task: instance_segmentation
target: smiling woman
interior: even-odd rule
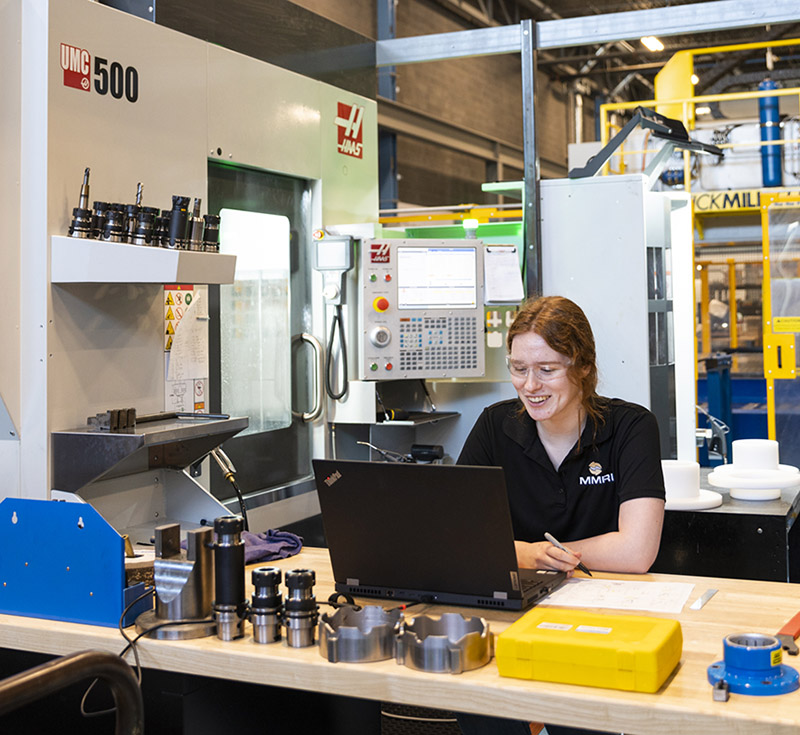
[[[588,568],[609,571],[646,572],[658,553],[665,495],[660,460],[658,428],[654,415],[639,405],[597,395],[597,370],[594,338],[587,318],[578,305],[568,299],[554,296],[525,302],[509,330],[507,364],[518,399],[494,404],[483,411],[466,441],[458,463],[504,467],[520,566],[524,567],[572,571],[581,560]],[[545,531],[566,542],[568,550],[561,550],[544,540]]]
[[[509,330],[507,364],[518,399],[497,403],[484,410],[467,438],[458,464],[499,466],[504,469],[520,567],[563,570],[570,573],[581,564],[589,569],[645,573],[656,557],[660,541],[665,496],[657,421],[646,408],[618,399],[598,396],[595,339],[583,310],[567,298],[551,296],[525,302]],[[466,735],[529,733],[528,723],[459,714],[459,724]],[[548,726],[549,735],[567,735],[587,731]],[[567,543],[556,545],[545,539],[547,533]]]

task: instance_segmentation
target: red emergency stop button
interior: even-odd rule
[[[389,301],[384,297],[379,297],[374,300],[373,305],[374,309],[379,312],[385,312],[389,307]]]

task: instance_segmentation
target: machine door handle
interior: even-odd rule
[[[311,411],[307,412],[292,411],[293,416],[300,419],[305,422],[311,422],[316,420],[322,413],[324,405],[324,394],[323,390],[324,372],[324,362],[323,349],[322,345],[318,339],[312,335],[307,333],[303,333],[294,337],[294,340],[309,343],[312,348],[314,356],[313,385],[313,395],[314,399]]]

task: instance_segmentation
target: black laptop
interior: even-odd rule
[[[526,609],[560,585],[566,579],[566,573],[518,569],[503,470],[495,467],[331,460],[313,460],[320,505],[337,591],[360,597],[373,597],[514,610]]]

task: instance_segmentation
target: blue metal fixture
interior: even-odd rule
[[[752,633],[728,635],[723,641],[724,660],[715,663],[708,667],[707,674],[709,683],[713,686],[724,680],[731,692],[751,695],[764,696],[788,693],[797,690],[800,686],[800,677],[795,669],[781,663],[782,659],[782,649],[780,641],[774,636]]]
[[[0,613],[116,627],[123,611],[128,604],[146,591],[144,583],[125,587],[124,540],[89,504],[13,498],[6,498],[0,504]],[[122,624],[131,625],[136,616],[152,607],[151,595],[133,606]]]

